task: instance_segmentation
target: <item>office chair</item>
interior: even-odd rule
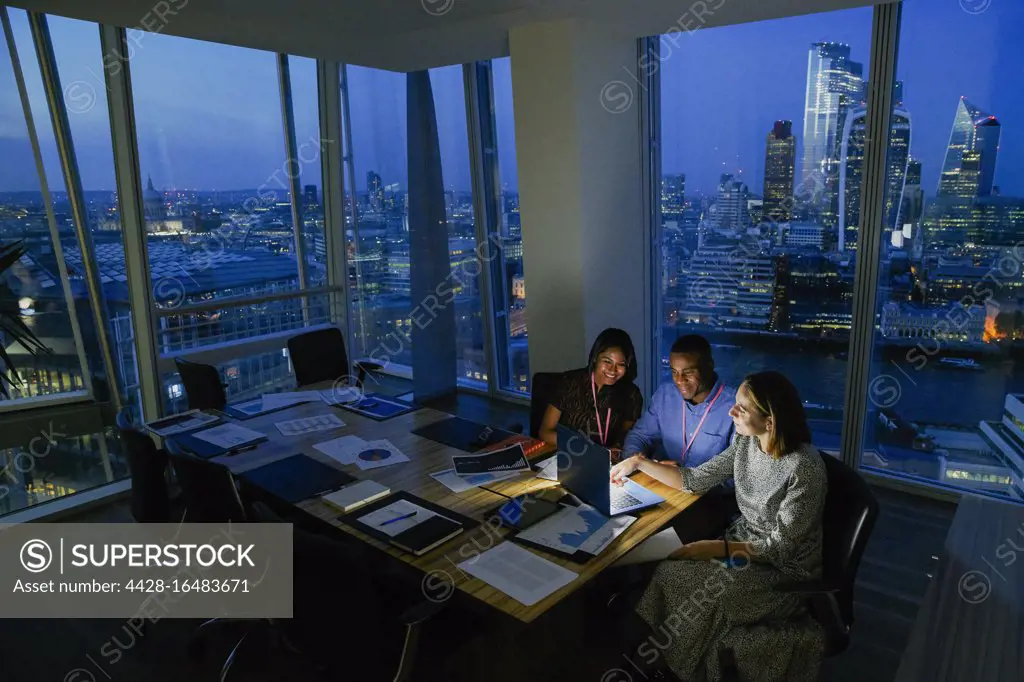
[[[314,533],[294,525],[293,530],[294,574],[293,619],[273,621],[274,629],[286,648],[319,664],[320,670],[340,673],[338,679],[355,678],[362,680],[403,682],[409,679],[414,666],[421,625],[445,607],[443,602],[422,601],[407,610],[387,601],[388,585],[375,590],[376,577],[358,546],[350,546],[323,534]],[[286,523],[284,519],[261,501],[252,504],[252,520],[265,523]],[[330,628],[324,627],[324,615],[335,615]],[[366,642],[372,642],[372,655],[360,648]],[[353,676],[351,668],[357,668],[358,674]],[[331,670],[345,665],[346,670]]]
[[[307,332],[290,338],[287,344],[297,384],[303,386],[323,381],[336,381],[351,377],[343,333],[336,326],[324,329]],[[367,372],[378,371],[383,366],[376,363],[355,361],[353,365],[357,373],[358,386],[363,388]]]
[[[116,415],[116,426],[127,462],[131,479],[131,512],[135,522],[146,523],[170,522],[172,518],[171,509],[171,501],[166,474],[168,463],[168,456],[166,451],[157,448],[152,438],[146,433],[135,428],[129,411],[126,407]]]
[[[218,370],[213,366],[175,358],[174,362],[183,384],[188,400],[189,409],[195,409],[204,410],[208,409],[223,410],[227,401],[225,391],[227,384],[223,382]]]
[[[563,373],[557,372],[538,372],[533,374],[531,385],[529,435],[533,438],[539,438],[539,432],[546,409],[559,388]],[[517,433],[522,433],[522,424],[514,424],[508,429]]]
[[[826,468],[828,489],[823,514],[823,577],[819,580],[785,582],[775,585],[774,590],[806,597],[810,616],[822,626],[826,642],[824,658],[836,656],[848,648],[853,617],[853,590],[859,565],[879,512],[879,505],[866,482],[859,474],[838,459],[819,451]],[[718,653],[724,681],[741,682],[735,663],[735,655],[731,649],[723,649]]]

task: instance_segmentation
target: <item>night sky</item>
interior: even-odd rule
[[[762,190],[765,138],[775,119],[790,119],[801,144],[808,47],[813,41],[847,42],[867,75],[872,10],[862,9],[699,31],[663,48],[663,172],[686,172],[688,192],[714,192],[720,172],[739,173],[755,193]],[[275,56],[268,53],[133,31],[136,42],[131,64],[143,177],[151,174],[155,187],[212,190],[250,189],[284,176],[284,154]],[[1003,130],[995,180],[1005,194],[1024,195],[1024,49],[1017,30],[1024,26],[1024,6],[1012,0],[905,0],[898,72],[912,120],[912,154],[923,162],[925,192],[933,194],[959,95],[1000,118]],[[50,23],[85,189],[113,190],[114,182],[98,34],[95,25],[51,16]],[[379,171],[385,183],[405,184],[405,77],[400,74],[349,67],[357,188],[364,188],[367,169]],[[470,179],[461,66],[432,71],[445,186],[469,191]],[[39,189],[5,50],[0,68],[0,191]],[[297,141],[303,161],[302,183],[319,185],[317,97],[314,60],[290,58]],[[25,13],[9,9],[53,189],[63,189]],[[502,182],[512,190],[516,188],[510,63],[505,59],[495,61],[495,84]]]

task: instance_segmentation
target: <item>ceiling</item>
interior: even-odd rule
[[[398,71],[409,71],[508,55],[508,31],[515,26],[564,19],[580,19],[599,23],[612,33],[635,37],[667,33],[676,25],[682,30],[746,22],[874,4],[871,0],[595,0],[98,0],[11,0],[13,6],[68,17],[236,45]]]

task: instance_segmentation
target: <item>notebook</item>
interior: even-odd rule
[[[380,498],[390,494],[390,489],[371,480],[361,480],[321,497],[324,502],[344,512],[348,512]]]
[[[354,477],[340,470],[301,454],[297,454],[242,473],[239,477],[289,503],[295,503],[334,491],[355,481]]]
[[[461,533],[464,529],[461,524],[439,515],[435,515],[390,538],[393,545],[417,556],[421,556]]]

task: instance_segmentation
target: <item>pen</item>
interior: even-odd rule
[[[380,526],[384,526],[398,521],[410,518],[417,515],[418,511],[414,511],[404,515],[391,519],[380,524]]]

